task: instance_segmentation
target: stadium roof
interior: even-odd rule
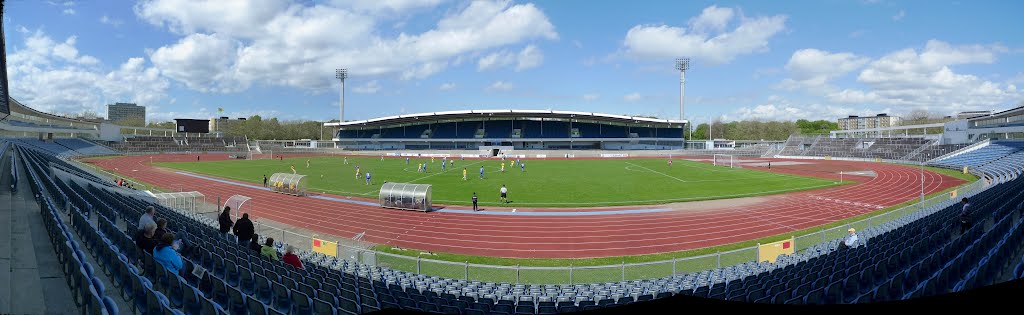
[[[450,111],[421,113],[383,117],[365,120],[325,123],[324,126],[356,127],[381,126],[412,123],[419,121],[430,121],[460,119],[489,118],[521,118],[525,117],[540,118],[578,119],[622,123],[649,123],[672,124],[687,124],[688,120],[674,120],[598,113],[570,111],[548,110],[465,110],[461,111]]]
[[[1024,106],[1019,106],[1014,108],[992,113],[987,115],[979,116],[969,118],[969,120],[978,120],[985,119],[998,116],[1018,114],[1023,110],[1024,110]]]

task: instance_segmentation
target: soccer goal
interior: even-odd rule
[[[723,166],[731,168],[737,167],[739,166],[735,164],[735,160],[733,155],[717,154],[713,154],[713,165],[718,166]]]
[[[271,159],[273,159],[274,156],[272,150],[263,150],[261,151],[253,150],[248,152],[247,156],[247,160]]]

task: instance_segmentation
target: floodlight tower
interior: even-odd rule
[[[336,78],[340,80],[340,106],[339,119],[339,123],[344,122],[344,97],[345,93],[344,92],[345,80],[347,77],[347,69],[336,69]]]
[[[685,74],[689,67],[690,58],[677,58],[675,65],[676,70],[680,71],[680,97],[679,95],[680,120],[684,120],[684,92]]]

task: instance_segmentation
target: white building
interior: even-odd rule
[[[897,116],[890,116],[884,113],[875,116],[861,117],[853,115],[843,118],[838,119],[838,126],[840,130],[849,130],[870,129],[894,127],[901,125],[902,119]]]

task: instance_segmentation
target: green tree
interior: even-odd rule
[[[171,129],[175,129],[176,127],[176,123],[172,121],[165,121],[161,122],[152,122],[148,123],[146,127],[150,128]]]
[[[122,126],[141,127],[145,127],[145,123],[143,119],[129,118],[125,118],[127,119],[122,119],[117,121],[113,121],[114,124]]]

